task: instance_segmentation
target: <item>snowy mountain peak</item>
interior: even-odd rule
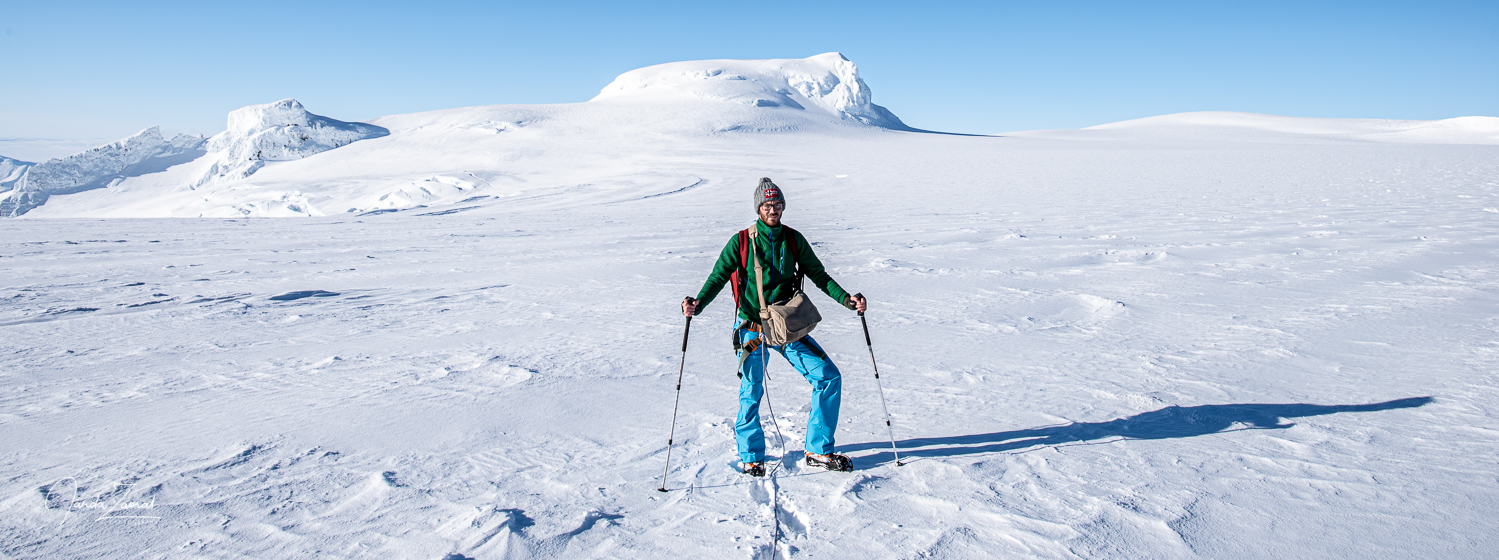
[[[758,107],[821,111],[840,119],[853,120],[870,125],[902,130],[910,129],[888,110],[871,102],[872,92],[859,76],[857,66],[839,52],[830,52],[802,59],[737,60],[710,60],[669,63],[642,68],[621,74],[590,101],[673,101],[688,98],[738,103]]]
[[[226,132],[233,135],[247,135],[266,128],[281,126],[309,126],[309,119],[312,115],[306,111],[303,105],[296,100],[288,98],[272,103],[248,106],[230,112],[228,116],[228,126]]]
[[[272,103],[247,106],[229,113],[226,130],[210,139],[207,149],[217,159],[198,182],[198,186],[218,180],[248,177],[263,166],[265,161],[286,161],[300,159],[363,139],[386,136],[390,131],[378,126],[340,121],[310,113],[296,99],[285,99]]]

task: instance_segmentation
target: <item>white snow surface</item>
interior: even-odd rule
[[[7,558],[1226,558],[1492,557],[1499,491],[1499,148],[1462,126],[1410,125],[1440,138],[1368,137],[1371,124],[1231,114],[1189,114],[1095,129],[980,137],[899,132],[801,110],[708,100],[661,103],[601,101],[571,105],[479,107],[379,118],[391,134],[290,161],[273,161],[250,177],[186,191],[203,161],[53,200],[0,229],[0,554]],[[760,176],[772,177],[788,196],[787,223],[803,232],[840,285],[870,297],[869,327],[903,467],[895,465],[859,319],[821,295],[812,296],[826,318],[812,335],[844,373],[838,444],[858,470],[835,474],[799,466],[810,388],[777,356],[769,364],[770,452],[780,466],[773,480],[738,474],[732,429],[737,398],[727,292],[692,321],[666,488],[661,487],[682,345],[681,297],[695,294],[727,239],[751,221],[751,193]],[[232,207],[221,215],[300,215],[302,219],[93,219],[102,216],[190,216]]]

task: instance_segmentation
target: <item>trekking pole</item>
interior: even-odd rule
[[[679,374],[676,385],[676,395],[674,403],[671,427],[669,435],[666,462],[661,480],[661,486],[657,490],[660,492],[668,492],[665,483],[669,468],[671,450],[674,440],[674,430],[680,396],[682,377],[685,366],[685,359],[690,331],[691,316],[687,316],[684,330],[684,334],[682,346],[682,357],[679,366]]]
[[[893,435],[893,428],[891,423],[891,419],[885,399],[876,361],[874,355],[866,319],[863,312],[859,312],[867,347],[869,348],[870,355],[875,377],[879,391],[882,408],[884,414],[891,445],[896,461],[896,466],[903,466],[898,453]]]

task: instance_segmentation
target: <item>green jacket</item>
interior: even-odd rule
[[[785,235],[793,234],[799,250],[801,269],[807,280],[840,304],[846,306],[850,295],[831,278],[805,238],[793,229],[781,226],[772,227],[757,219],[755,226],[758,232],[753,242],[763,268],[766,298],[769,303],[776,303],[790,298],[794,293],[794,279],[796,260],[786,242]],[[740,270],[745,278],[744,291],[741,295],[738,315],[741,320],[759,321],[759,305],[753,255],[747,263],[740,262],[739,236],[737,231],[725,246],[697,297],[701,309],[706,307],[730,281],[732,272]]]

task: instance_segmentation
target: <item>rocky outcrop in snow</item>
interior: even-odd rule
[[[195,159],[203,154],[204,137],[180,135],[165,140],[158,127],[151,127],[135,135],[113,143],[91,149],[65,158],[55,159],[23,169],[13,181],[13,187],[0,201],[0,215],[11,217],[18,216],[44,203],[50,196],[68,194],[104,187],[123,178],[161,171],[168,167]]]
[[[390,133],[384,128],[368,124],[344,122],[310,113],[295,99],[286,99],[272,103],[245,107],[231,112],[228,117],[228,129],[208,140],[207,149],[216,160],[195,186],[217,181],[248,177],[269,161],[285,161],[299,159],[365,139],[385,136]]]
[[[760,107],[786,107],[791,109],[824,111],[835,117],[890,129],[911,130],[903,122],[888,110],[871,102],[871,89],[859,78],[857,66],[839,53],[831,52],[803,59],[731,60],[689,61],[656,65],[627,72],[619,76],[590,101],[668,100],[685,95],[697,98],[739,103]]]

